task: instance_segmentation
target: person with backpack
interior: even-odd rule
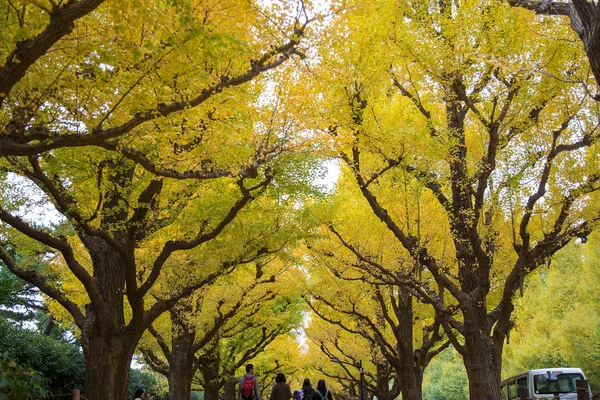
[[[254,374],[254,368],[253,364],[247,364],[246,367],[246,374],[241,377],[239,381],[238,396],[238,400],[261,400],[260,393],[257,380]]]
[[[326,387],[325,381],[323,380],[319,380],[317,385],[317,389],[312,397],[312,400],[333,400],[332,396],[328,389]]]
[[[278,373],[276,377],[275,382],[276,382],[273,387],[270,396],[270,400],[289,400],[292,398],[292,394],[290,386],[286,383],[286,379],[284,373]]]
[[[296,400],[313,400],[314,390],[311,386],[311,384],[309,378],[305,378],[303,382],[302,388],[294,391],[293,395],[293,399]]]

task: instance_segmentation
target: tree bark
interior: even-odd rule
[[[229,377],[231,378],[225,380],[225,384],[223,386],[223,391],[222,400],[237,400],[237,394],[236,387],[237,381],[235,377]]]
[[[223,385],[220,376],[219,371],[220,361],[217,357],[216,359],[209,358],[202,361],[200,365],[200,371],[202,375],[203,379],[204,387],[204,400],[218,400],[220,396],[219,395],[221,388]]]
[[[376,391],[375,395],[377,399],[382,400],[392,400],[396,397],[391,393],[390,386],[390,368],[389,364],[382,364],[380,363],[376,365],[377,372]],[[366,400],[368,397],[366,390],[365,390],[365,399],[361,400]],[[351,397],[354,397],[352,392],[350,393]],[[401,397],[404,399],[404,395]],[[360,395],[360,389],[359,392]]]
[[[572,29],[577,33],[581,40],[586,54],[590,63],[591,70],[596,80],[596,85],[600,87],[600,7],[592,1],[586,0],[573,0],[569,2],[541,0],[508,0],[508,3],[513,6],[522,7],[533,11],[537,14],[546,15],[557,15],[569,17]]]
[[[588,34],[587,42],[584,40],[584,47],[589,60],[591,69],[596,80],[596,84],[600,87],[600,18],[596,16],[596,20],[593,22],[594,28]]]
[[[415,357],[414,348],[413,322],[414,318],[413,307],[413,296],[406,291],[401,290],[398,296],[398,309],[397,313],[398,319],[398,324],[397,328],[399,332],[396,336],[398,339],[399,368],[397,370],[397,374],[400,378],[399,382],[403,400],[421,400],[422,396],[422,373]]]
[[[194,372],[194,361],[193,352],[191,355],[189,347],[183,346],[181,342],[185,340],[182,336],[173,339],[173,348],[169,364],[169,370],[170,372],[168,376],[169,390],[169,400],[189,400],[191,396],[191,389]],[[208,399],[206,395],[204,399]]]
[[[121,400],[126,399],[131,360],[135,349],[135,343],[120,335],[104,331],[99,326],[95,329],[86,330],[81,339],[86,366],[85,385],[85,396],[90,400]]]
[[[464,350],[462,355],[467,373],[469,384],[470,400],[495,400],[500,399],[501,365],[501,357],[503,342],[495,343],[490,335],[487,312],[482,302],[463,308],[463,312],[465,324],[465,336]]]
[[[195,366],[196,362],[194,345],[195,337],[195,333],[187,328],[186,323],[181,319],[185,316],[182,314],[189,310],[189,304],[184,302],[180,302],[170,311],[172,324],[171,333],[172,340],[170,353],[168,355],[169,371],[168,375],[169,391],[169,400],[189,400],[191,396],[191,392],[192,380],[196,370]]]
[[[7,57],[4,65],[0,66],[0,106],[10,91],[25,75],[28,69],[41,57],[45,54],[62,38],[71,33],[75,25],[75,21],[90,13],[96,9],[105,0],[85,0],[83,1],[69,1],[62,7],[55,6],[49,15],[50,19],[44,31],[32,38],[24,40],[18,43],[15,50]]]

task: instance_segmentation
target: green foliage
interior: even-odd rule
[[[85,366],[83,356],[77,346],[66,343],[41,334],[16,327],[4,319],[0,319],[0,347],[10,359],[17,363],[20,368],[30,368],[42,374],[48,379],[48,389],[55,394],[70,393],[73,388],[82,388],[85,376]]]
[[[467,375],[460,356],[452,348],[448,348],[441,353],[437,358],[433,360],[425,371],[423,385],[423,399],[428,400],[463,400],[469,398],[468,389]]]
[[[49,393],[48,386],[49,380],[39,373],[27,366],[21,365],[11,358],[8,353],[0,353],[0,400],[13,400],[45,399]]]
[[[40,301],[39,291],[32,285],[15,276],[0,260],[0,304],[8,309],[21,306],[27,307],[29,305],[39,303]]]
[[[524,294],[517,302],[515,313],[515,328],[512,333],[510,345],[505,347],[503,377],[509,376],[528,369],[565,366],[578,367],[583,369],[594,391],[600,390],[600,314],[597,309],[600,299],[600,273],[597,266],[600,259],[600,241],[598,235],[592,235],[586,245],[572,244],[556,254],[549,266],[538,271],[526,280]]]
[[[131,369],[130,373],[128,389],[128,399],[133,400],[135,391],[139,388],[143,388],[147,394],[152,395],[155,400],[163,400],[167,398],[167,392],[165,389],[165,385],[157,379],[156,375],[151,372],[139,370],[140,369]]]
[[[20,303],[19,293],[23,290],[24,282],[11,273],[9,270],[1,266],[0,267],[0,304],[9,307],[11,307]]]

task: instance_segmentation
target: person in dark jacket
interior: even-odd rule
[[[319,380],[317,385],[317,389],[312,397],[312,400],[333,400],[332,396],[328,389],[327,388],[324,380]]]
[[[278,373],[276,377],[275,384],[272,389],[270,397],[270,400],[289,400],[292,398],[292,394],[290,386],[286,383],[286,379],[284,373]]]
[[[303,396],[303,400],[313,400],[314,396],[314,392],[315,392],[311,385],[309,378],[305,378],[303,382],[302,388]]]

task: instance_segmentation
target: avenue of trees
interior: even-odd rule
[[[580,83],[564,84],[572,76],[575,83],[586,79],[590,67],[577,46],[554,38],[569,36],[569,29],[547,20],[533,20],[527,13],[495,2],[470,1],[451,3],[361,3],[338,28],[353,45],[330,46],[326,67],[333,71],[326,102],[338,104],[326,115],[332,120],[328,129],[344,167],[338,188],[340,205],[328,224],[329,238],[313,250],[338,279],[370,281],[375,287],[373,296],[409,321],[391,317],[395,335],[406,338],[405,329],[412,330],[412,302],[430,306],[432,338],[440,324],[447,339],[463,358],[469,381],[470,396],[474,399],[499,398],[503,347],[513,325],[514,298],[526,275],[543,265],[572,239],[588,237],[600,217],[599,201],[598,104]],[[399,355],[403,399],[421,399],[421,376],[429,349],[412,349],[412,339]],[[371,214],[376,220],[372,229],[357,229],[357,221],[363,228]],[[395,297],[387,301],[381,287],[391,285]],[[366,208],[359,211],[356,203],[361,196]],[[523,31],[530,30],[537,34],[535,42]],[[343,204],[352,200],[352,210]],[[358,306],[351,302],[354,315]]]
[[[236,400],[236,381],[247,362],[254,362],[265,397],[276,373],[283,372],[299,387],[303,377],[324,377],[340,399],[450,398],[499,399],[501,377],[522,369],[570,364],[586,369],[593,384],[599,384],[600,304],[596,283],[599,272],[600,172],[600,5],[590,1],[480,0],[382,1],[234,0],[106,1],[98,0],[5,0],[0,5],[0,320],[9,351],[0,354],[1,390],[16,384],[22,368],[35,397],[80,386],[87,399],[123,400],[141,375],[130,370],[134,360],[170,400],[189,399],[202,392],[206,400]],[[43,355],[29,356],[16,342],[37,330],[34,340],[60,368],[44,367]],[[320,184],[327,165],[337,168],[334,186]]]

